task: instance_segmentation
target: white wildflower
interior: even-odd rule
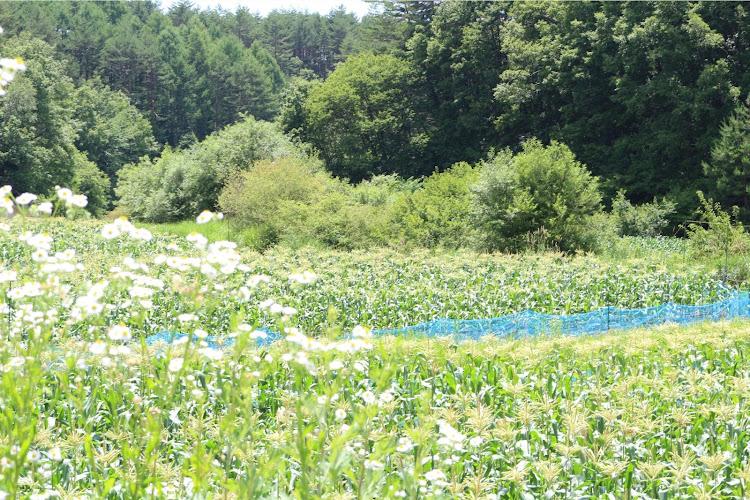
[[[170,360],[168,367],[169,372],[179,372],[183,366],[184,360],[183,358],[179,357],[178,358],[174,358]]]
[[[25,192],[17,197],[16,198],[16,202],[20,205],[27,205],[29,204],[38,198],[37,195]]]
[[[212,212],[208,210],[204,210],[202,213],[197,216],[196,221],[199,224],[204,224],[210,222],[214,216]]]

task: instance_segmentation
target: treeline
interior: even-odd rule
[[[623,188],[632,201],[645,202],[664,195],[675,201],[683,220],[697,203],[696,189],[704,189],[728,203],[742,203],[742,190],[717,190],[716,173],[701,163],[710,161],[723,122],[747,99],[750,88],[750,13],[746,4],[735,2],[449,2],[440,3],[424,16],[398,20],[413,27],[412,33],[386,55],[365,54],[348,59],[325,82],[297,82],[296,94],[281,114],[286,130],[315,145],[332,172],[358,181],[376,172],[419,176],[461,161],[475,162],[485,157],[490,149],[509,147],[516,152],[524,140],[533,136],[546,143],[553,140],[566,144],[602,181],[603,191],[610,197]]]
[[[279,162],[290,156],[310,167],[319,182],[323,173],[334,180],[341,206],[366,214],[356,190],[388,185],[377,197],[392,199],[385,191],[417,193],[436,182],[434,172],[451,172],[461,163],[475,169],[502,156],[521,154],[531,144],[563,146],[592,175],[600,205],[610,214],[621,213],[620,226],[644,225],[637,233],[660,227],[664,216],[676,224],[690,218],[700,189],[726,205],[738,204],[750,214],[750,115],[746,104],[750,90],[750,20],[747,6],[740,2],[378,2],[379,9],[361,20],[339,8],[325,15],[278,11],[261,18],[248,11],[199,11],[183,0],[162,13],[153,2],[0,2],[0,24],[7,31],[3,52],[26,58],[30,67],[0,102],[0,178],[24,190],[41,192],[50,184],[85,182],[91,192],[101,192],[100,214],[114,202],[132,215],[157,222],[193,217],[196,210],[221,208],[224,186],[250,185],[240,179],[259,161]],[[516,221],[523,210],[540,211],[541,201],[525,205],[520,192],[503,194],[505,217]],[[473,193],[471,227],[499,227],[500,222],[482,225],[474,181],[458,190]],[[529,213],[536,228],[519,230],[517,237],[552,231],[550,224]],[[428,244],[452,239],[419,236],[404,229],[401,237]],[[391,205],[419,209],[420,195]],[[550,185],[541,184],[527,191],[556,196]],[[518,239],[506,234],[500,247],[519,246]],[[453,207],[458,197],[439,202]],[[335,203],[319,213],[335,213]],[[249,146],[228,146],[241,139]],[[558,236],[554,244],[570,247]]]
[[[77,86],[96,79],[113,90],[123,92],[150,123],[156,141],[173,147],[199,140],[235,121],[244,113],[266,120],[274,119],[279,110],[281,94],[287,77],[325,78],[347,55],[363,48],[359,20],[352,14],[338,8],[326,15],[291,12],[273,12],[262,18],[242,7],[235,12],[197,9],[187,0],[176,2],[164,13],[155,1],[145,0],[134,2],[117,1],[49,2],[0,2],[0,18],[6,37],[24,33],[52,45],[56,59],[64,62],[64,72]]]
[[[484,250],[520,251],[525,249],[596,250],[609,248],[620,235],[657,235],[665,226],[675,207],[668,199],[634,206],[620,193],[613,199],[611,210],[604,210],[600,183],[566,146],[554,141],[547,146],[535,139],[526,140],[518,153],[505,148],[474,164],[461,162],[421,179],[407,179],[395,174],[382,174],[354,184],[333,176],[321,162],[270,124],[249,118],[179,152],[168,148],[156,159],[145,158],[121,169],[117,191],[122,211],[140,220],[175,221],[204,210],[221,209],[241,241],[261,249],[280,242],[289,245],[321,244],[347,249],[389,246],[404,248],[415,246],[469,247]]]

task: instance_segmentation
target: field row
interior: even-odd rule
[[[419,252],[406,256],[385,250],[351,253],[307,250],[293,251],[281,248],[264,253],[242,252],[242,264],[237,273],[221,277],[223,290],[213,290],[217,305],[201,318],[205,329],[214,334],[227,329],[231,315],[240,313],[246,321],[273,327],[273,317],[259,305],[269,300],[297,310],[296,325],[309,333],[320,333],[324,322],[335,312],[336,323],[348,329],[360,324],[379,329],[403,327],[441,318],[476,319],[497,317],[529,309],[546,314],[575,314],[610,306],[628,309],[653,306],[670,301],[685,304],[707,304],[727,297],[732,292],[703,268],[668,269],[655,262],[642,261],[621,265],[604,262],[594,256],[566,257],[555,255],[532,255],[524,256],[484,255],[467,252]],[[87,257],[86,268],[70,277],[75,281],[113,279],[112,267],[122,268],[122,255],[130,255],[136,262],[148,265],[152,275],[165,283],[165,288],[156,293],[143,325],[143,332],[149,334],[179,326],[172,321],[174,311],[189,306],[170,281],[177,274],[188,283],[206,278],[199,268],[188,266],[183,269],[154,264],[158,256],[182,259],[195,250],[193,243],[175,236],[156,235],[149,242],[119,238],[108,241],[100,236],[100,225],[45,222],[38,229],[54,232],[53,252],[70,248]],[[28,249],[18,245],[10,234],[0,232],[0,253],[5,261],[28,267],[33,263]],[[317,276],[315,282],[303,287],[289,279],[289,275],[311,269]],[[244,285],[249,292],[238,292]]]
[[[390,337],[373,339],[368,327],[411,324],[438,316],[471,317],[498,315],[528,307],[555,312],[580,312],[610,303],[633,307],[671,300],[690,302],[710,301],[729,292],[702,272],[667,271],[651,263],[616,267],[588,257],[440,255],[353,254],[274,251],[263,255],[238,251],[230,242],[212,242],[196,233],[180,239],[155,236],[121,220],[108,224],[16,220],[0,226],[1,284],[0,329],[0,498],[178,499],[277,498],[623,498],[676,498],[743,497],[749,479],[745,401],[750,393],[747,326],[726,324],[575,340],[567,337],[521,341],[486,339],[458,344],[449,338],[421,341]],[[187,333],[194,341],[145,345],[143,337],[165,329]],[[260,324],[284,333],[285,339],[265,348],[256,347]],[[199,341],[215,333],[232,335],[236,344],[220,351]]]

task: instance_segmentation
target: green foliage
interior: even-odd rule
[[[589,247],[594,243],[586,220],[600,209],[601,196],[599,192],[598,181],[575,157],[568,147],[554,141],[547,147],[534,138],[524,143],[522,152],[514,156],[507,150],[502,151],[483,164],[479,180],[473,187],[475,217],[480,229],[484,246],[489,249],[518,250],[527,247],[531,239],[543,237],[562,250],[570,250]]]
[[[271,244],[282,241],[295,246],[316,242],[335,247],[350,248],[364,247],[372,243],[375,235],[385,233],[385,223],[378,208],[355,201],[351,195],[351,187],[332,177],[310,161],[292,157],[288,157],[273,161],[268,160],[257,162],[249,171],[239,172],[229,178],[219,197],[219,205],[237,226],[243,228],[255,226],[261,235],[260,240]]]
[[[281,202],[280,207],[280,224],[286,226],[284,231],[280,232],[281,241],[294,248],[317,243],[330,247],[350,250],[388,244],[389,229],[387,216],[380,208],[355,202],[347,186],[343,184],[342,189],[329,192],[311,204],[296,202]]]
[[[386,207],[397,200],[401,195],[411,193],[420,187],[421,183],[420,179],[404,179],[395,174],[386,174],[382,175],[377,175],[356,185],[352,191],[352,196],[358,203],[382,207]]]
[[[307,204],[338,188],[337,182],[324,172],[313,167],[307,162],[292,158],[282,158],[276,161],[257,161],[249,171],[238,172],[233,176],[229,177],[219,197],[219,206],[228,216],[233,217],[244,223],[266,225],[277,235],[283,231],[284,221],[279,212],[283,203],[298,203]]]
[[[150,123],[157,141],[176,147],[184,137],[193,134],[200,139],[241,119],[240,113],[248,113],[260,119],[273,119],[278,110],[279,95],[288,76],[310,73],[325,78],[349,52],[360,50],[358,18],[342,9],[335,9],[326,15],[293,11],[274,12],[263,18],[245,9],[201,11],[188,2],[177,3],[164,13],[151,1],[130,3],[82,2],[65,1],[53,3],[0,2],[0,23],[12,35],[25,31],[53,46],[56,59],[66,62],[66,72],[78,85],[99,77],[114,91],[123,92]]]
[[[345,56],[345,52],[360,49],[359,38],[359,23],[354,15],[345,11],[342,6],[331,10],[329,14],[324,16],[317,13],[308,14],[293,10],[273,11],[259,22],[259,37],[263,44],[278,63],[282,71],[287,75],[300,76],[305,73],[310,72],[322,78],[326,77]]]
[[[88,200],[86,208],[90,213],[96,217],[101,217],[108,209],[110,205],[110,197],[111,189],[109,177],[97,167],[97,165],[88,159],[85,153],[77,152],[74,155],[74,163],[75,167],[73,179],[70,186],[74,192],[86,195]]]
[[[474,242],[474,233],[470,226],[472,210],[472,192],[470,187],[478,178],[480,168],[474,168],[466,163],[460,163],[441,173],[436,173],[425,179],[421,187],[415,191],[404,194],[391,210],[397,236],[413,244],[427,247],[440,246],[454,248],[471,246]]]
[[[277,10],[262,18],[245,9],[201,11],[189,2],[180,2],[163,14],[154,3],[58,2],[0,2],[0,22],[11,37],[28,30],[21,43],[31,43],[31,36],[48,44],[36,52],[51,60],[47,83],[29,73],[0,110],[0,176],[21,188],[41,192],[55,184],[72,182],[74,144],[114,180],[120,167],[154,151],[146,119],[159,143],[182,149],[180,161],[155,167],[164,177],[152,192],[124,188],[134,211],[155,220],[174,220],[214,206],[226,173],[215,171],[213,153],[192,153],[197,142],[250,114],[257,119],[279,119],[282,129],[315,150],[333,175],[356,182],[392,172],[406,178],[418,178],[462,161],[475,163],[494,148],[516,148],[528,136],[565,143],[599,180],[608,198],[624,188],[634,205],[665,196],[676,205],[672,223],[687,216],[695,189],[704,189],[723,202],[750,208],[745,177],[747,109],[732,110],[750,90],[750,27],[746,5],[730,2],[384,2],[359,21],[340,7],[326,15]],[[624,207],[616,221],[627,234],[652,233],[668,207],[645,203],[638,212]],[[523,232],[535,242],[516,242],[507,247],[556,245],[559,236],[542,226]],[[151,172],[141,172],[142,181],[126,175],[131,186],[154,184]],[[429,230],[416,239],[435,241]],[[517,210],[516,223],[529,218]]]
[[[502,31],[508,17],[509,3],[501,1],[487,2],[447,2],[435,3],[430,21],[424,29],[421,22],[412,23],[413,36],[407,43],[407,56],[419,75],[420,86],[427,97],[425,113],[430,117],[430,151],[435,165],[442,169],[461,161],[473,163],[485,157],[488,150],[500,143],[494,124],[504,106],[494,98],[494,89],[500,81],[500,74],[507,65],[507,57],[502,45]],[[421,2],[403,2],[403,9],[418,8]]]
[[[320,85],[321,81],[317,79],[310,80],[300,77],[293,77],[290,81],[282,94],[281,101],[281,111],[278,120],[284,132],[294,137],[302,140],[306,140],[307,125],[309,120],[307,109],[305,105],[307,99],[310,92],[315,86]]]
[[[139,158],[157,152],[157,146],[152,133],[151,125],[131,103],[127,96],[120,92],[112,91],[98,80],[91,80],[75,90],[73,97],[75,105],[74,119],[79,123],[78,137],[75,143],[77,148],[87,154],[89,160],[93,162],[114,181],[120,168],[127,163],[137,162]]]
[[[8,40],[3,46],[3,51],[24,59],[28,70],[8,86],[6,95],[0,101],[0,177],[4,184],[12,184],[17,192],[26,191],[39,194],[50,194],[55,184],[63,185],[71,182],[75,168],[74,156],[76,151],[73,145],[76,135],[74,126],[72,97],[73,87],[71,80],[65,75],[63,63],[56,58],[53,48],[41,40],[25,36]]]
[[[122,212],[137,220],[148,220],[148,216],[153,194],[160,190],[163,180],[163,173],[166,166],[175,153],[168,147],[162,151],[160,158],[154,161],[148,157],[142,157],[139,162],[124,165],[118,172],[118,182],[115,191],[118,197],[116,204],[118,212]]]
[[[217,206],[218,196],[224,184],[235,172],[247,169],[258,160],[295,155],[301,158],[305,156],[272,124],[248,117],[242,122],[229,127],[182,151],[165,150],[160,157],[153,160],[144,157],[136,164],[128,165],[121,170],[116,194],[120,197],[118,204],[126,208],[133,217],[151,221],[174,221],[192,217],[206,209],[212,210]]]
[[[735,205],[730,213],[723,211],[719,202],[714,202],[711,198],[706,199],[703,192],[697,191],[700,202],[697,212],[700,220],[688,224],[686,229],[693,250],[700,255],[707,256],[722,257],[724,261],[723,278],[727,278],[729,255],[746,254],[750,247],[750,241],[739,218],[739,209]]]
[[[303,139],[310,141],[319,152],[332,174],[357,182],[375,174],[398,173],[404,177],[420,175],[430,168],[422,155],[427,149],[427,136],[424,132],[425,123],[417,112],[420,108],[419,102],[422,98],[414,84],[415,74],[408,62],[390,55],[363,55],[351,57],[336,69],[325,82],[310,89],[305,105],[304,117],[307,123]]]
[[[503,110],[496,123],[504,144],[513,148],[519,136],[536,136],[545,141],[551,139],[566,143],[595,174],[603,178],[603,187],[613,196],[618,189],[626,189],[635,202],[649,201],[655,196],[669,195],[673,200],[686,200],[682,192],[694,193],[701,176],[700,162],[708,156],[718,125],[730,113],[740,91],[747,92],[747,76],[750,72],[750,59],[746,54],[746,41],[736,45],[735,40],[748,40],[747,7],[731,3],[644,2],[515,2],[509,10],[510,20],[500,28],[508,63],[494,92]]]
[[[703,163],[704,171],[716,184],[716,193],[723,199],[731,203],[739,202],[746,211],[750,210],[750,108],[748,104],[736,107],[734,112],[720,128],[720,134],[711,151],[711,164]]]
[[[244,48],[240,40],[232,36],[224,36],[215,43],[209,52],[208,69],[202,95],[210,105],[210,116],[206,116],[213,127],[216,132],[226,125],[232,123],[244,114],[249,114],[261,119],[268,120],[276,114],[278,106],[278,95],[274,93],[274,86],[281,86],[277,81],[280,77],[276,63],[262,48],[256,47],[256,53],[262,58],[260,62],[251,50]]]
[[[625,196],[625,192],[621,189],[612,201],[612,217],[620,235],[629,236],[655,236],[661,234],[661,230],[667,226],[669,216],[674,213],[676,206],[674,202],[664,199],[638,205],[633,205]]]
[[[183,137],[197,133],[197,122],[200,118],[199,107],[197,96],[198,92],[197,83],[201,81],[194,66],[189,61],[188,49],[184,38],[176,28],[168,27],[160,33],[158,40],[160,59],[160,82],[162,87],[156,104],[158,109],[155,130],[159,141],[174,146],[178,145]]]

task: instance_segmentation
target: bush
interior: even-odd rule
[[[408,193],[412,193],[420,187],[421,183],[420,179],[403,179],[397,174],[385,174],[374,176],[368,180],[363,181],[356,185],[352,191],[352,195],[355,201],[362,204],[376,206],[384,207],[393,203],[403,195]]]
[[[660,202],[655,198],[653,202],[634,206],[625,197],[624,191],[620,190],[612,201],[612,210],[613,222],[622,236],[655,236],[660,235],[662,230],[669,224],[668,217],[674,213],[676,206],[674,202],[664,199]]]
[[[317,164],[294,157],[288,157],[274,161],[264,160],[255,164],[251,170],[237,173],[229,179],[219,197],[219,204],[230,220],[244,231],[252,228],[256,235],[257,240],[271,244],[282,241],[294,247],[317,243],[348,249],[387,243],[388,222],[380,207],[360,203],[353,194],[356,189],[332,177]]]
[[[242,122],[229,127],[182,151],[165,150],[160,157],[152,161],[144,157],[136,164],[127,165],[121,169],[116,193],[120,198],[118,204],[126,207],[133,217],[156,222],[175,221],[190,218],[205,209],[212,210],[217,207],[219,194],[229,178],[238,172],[249,169],[255,162],[264,159],[274,159],[290,156],[304,158],[305,154],[278,130],[277,126],[248,117]]]
[[[76,151],[73,156],[74,166],[74,173],[72,182],[70,187],[74,192],[86,195],[88,200],[86,208],[93,216],[100,217],[104,215],[109,207],[110,183],[109,177],[97,167],[97,165],[87,159],[87,154]]]
[[[528,247],[531,236],[543,230],[549,243],[563,250],[589,249],[594,241],[587,220],[600,210],[601,197],[597,180],[575,157],[568,147],[555,141],[546,147],[534,138],[523,143],[523,151],[514,156],[507,150],[498,153],[483,164],[478,182],[472,187],[475,220],[479,228],[482,245],[489,250],[521,250]]]
[[[365,248],[375,245],[388,244],[388,219],[379,207],[359,203],[352,199],[351,190],[345,183],[345,190],[329,192],[313,203],[307,205],[299,202],[281,202],[280,215],[286,223],[285,230],[281,234],[281,240],[293,247],[298,247],[314,241],[335,248],[348,249]]]
[[[327,192],[338,188],[338,182],[321,170],[304,161],[290,157],[274,161],[266,160],[257,162],[250,171],[237,173],[228,180],[219,197],[219,205],[226,214],[246,223],[255,224],[271,223],[280,227],[276,220],[279,216],[280,207],[283,202],[298,202],[307,204]]]
[[[472,211],[472,195],[470,187],[478,177],[478,170],[466,163],[459,163],[442,173],[435,173],[426,179],[421,188],[405,194],[395,203],[392,211],[395,229],[398,236],[404,240],[428,247],[437,245],[453,248],[469,245],[473,240],[473,231],[469,224]]]
[[[750,246],[750,242],[739,217],[739,207],[733,206],[731,214],[723,211],[719,202],[714,203],[712,199],[706,199],[702,191],[697,191],[700,205],[697,211],[700,220],[687,225],[688,235],[693,251],[700,256],[704,257],[708,256],[719,257],[723,260],[723,279],[727,280],[728,263],[730,254],[735,255],[745,254]]]
[[[161,191],[164,171],[175,154],[168,146],[162,153],[160,158],[152,160],[147,156],[142,157],[138,163],[125,165],[117,172],[118,182],[116,193],[119,198],[117,202],[117,210],[125,212],[128,216],[138,220],[155,220],[149,216],[150,209],[154,206],[154,195]]]

